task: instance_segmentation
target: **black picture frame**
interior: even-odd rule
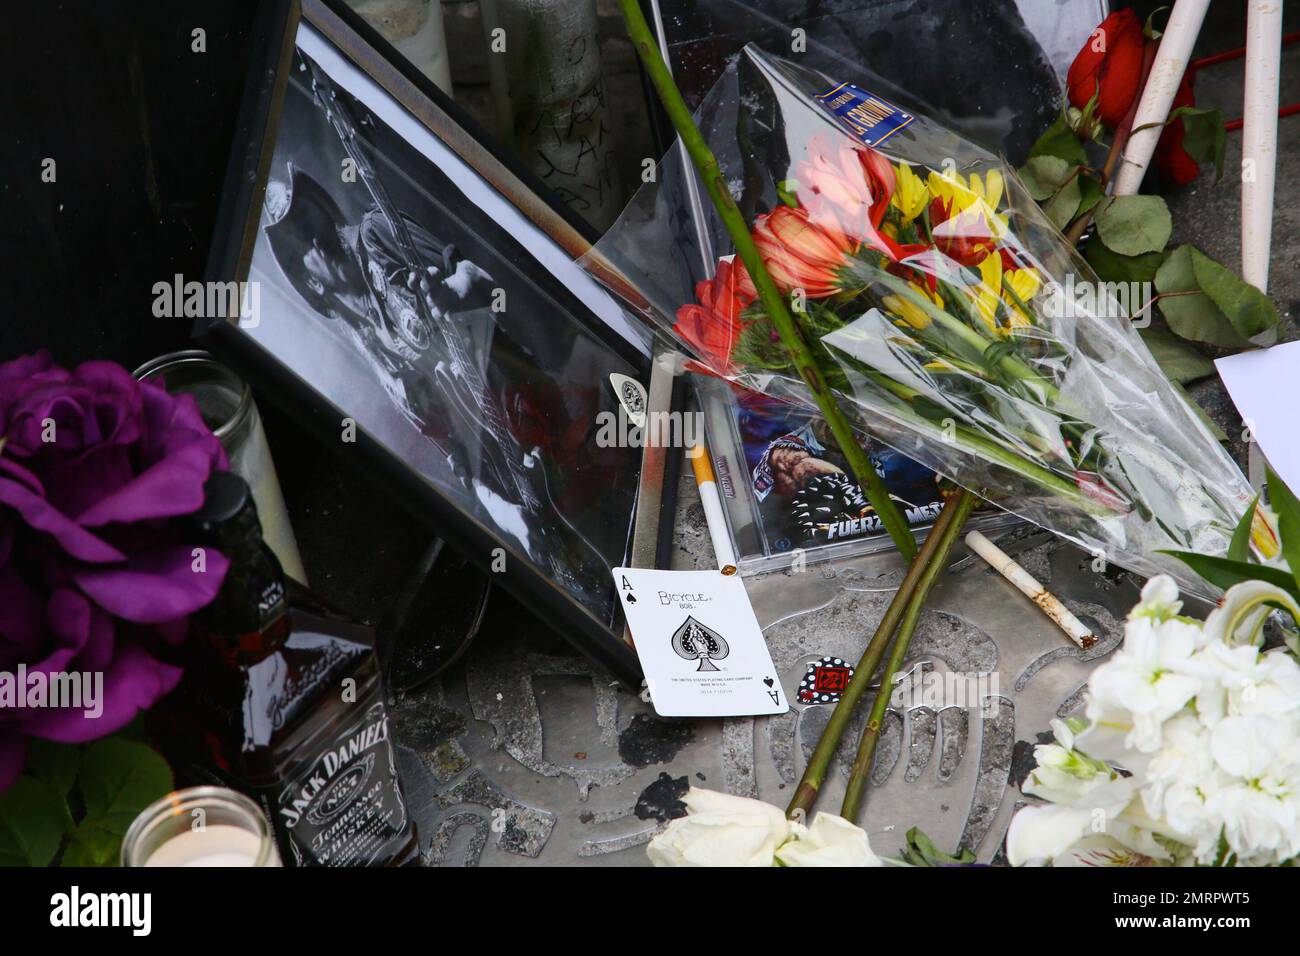
[[[572,260],[588,253],[597,236],[586,222],[562,205],[531,172],[515,161],[445,95],[338,0],[264,0],[255,34],[265,41],[254,62],[238,124],[207,272],[209,282],[246,281],[253,270],[259,235],[264,229],[263,206],[295,62],[296,41],[304,27],[323,37],[350,66],[358,70],[479,177],[481,183],[505,199]],[[358,421],[354,444],[340,444],[340,422],[349,412],[252,337],[233,317],[203,319],[195,331],[201,342],[246,376],[263,396],[285,410],[328,447],[360,454],[379,487],[411,504],[411,510],[475,564],[493,570],[493,559],[505,552],[505,571],[495,579],[569,640],[582,653],[630,687],[639,687],[643,675],[634,651],[626,640],[607,567],[605,585],[610,598],[608,618],[575,596],[552,567],[542,567],[531,553],[458,503]],[[546,290],[569,311],[617,362],[645,384],[649,381],[650,357],[592,313],[558,280]],[[626,449],[640,463],[640,449]],[[402,134],[377,123],[395,137]]]

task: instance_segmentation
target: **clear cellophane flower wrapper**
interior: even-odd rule
[[[1111,287],[1102,285],[1002,160],[922,115],[902,90],[862,69],[852,77],[828,77],[749,46],[713,89],[697,117],[769,271],[819,358],[820,371],[857,427],[1014,513],[1143,576],[1167,571],[1196,593],[1213,596],[1207,585],[1161,551],[1172,549],[1222,554],[1253,495],[1247,480],[1192,407],[1163,375]],[[714,374],[770,396],[807,405],[815,404],[760,302],[695,174],[675,148],[586,262],[599,278],[618,272],[638,293],[625,298]]]

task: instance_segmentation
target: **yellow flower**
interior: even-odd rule
[[[1005,272],[1003,276],[1004,300],[1007,305],[1012,327],[1017,327],[1033,324],[1033,315],[1020,306],[1022,302],[1027,306],[1041,286],[1041,278],[1037,270],[1030,268],[1022,268]]]
[[[970,188],[979,198],[983,199],[992,210],[996,210],[1000,203],[1004,189],[1004,179],[1000,170],[992,169],[986,175],[982,181],[978,174],[972,174],[969,179]]]
[[[936,233],[953,237],[984,236],[997,241],[1006,235],[1008,218],[996,212],[1004,193],[1004,178],[999,170],[993,168],[983,177],[974,173],[967,178],[954,171],[930,171],[928,178],[928,192],[944,206],[943,215],[937,216]],[[947,229],[938,228],[941,222]]]
[[[891,203],[901,214],[903,224],[909,224],[923,212],[929,201],[930,196],[925,184],[908,164],[900,163],[897,167],[897,177],[895,190]]]
[[[924,309],[910,297],[895,294],[883,297],[881,301],[886,309],[908,326],[918,330],[924,329],[931,323],[931,319]],[[944,308],[944,301],[936,294],[931,294],[927,288],[914,282],[909,282],[909,289],[916,296],[932,302],[940,308]]]
[[[1005,334],[1005,330],[999,327],[997,319],[997,309],[1001,301],[1002,285],[1002,265],[1001,256],[995,251],[985,256],[977,266],[982,280],[970,292],[977,314],[990,331],[1000,334]]]
[[[1255,511],[1252,518],[1252,528],[1251,535],[1252,541],[1264,559],[1268,560],[1276,557],[1280,551],[1277,515],[1261,503],[1256,505]]]

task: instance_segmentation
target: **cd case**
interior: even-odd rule
[[[866,497],[848,475],[846,465],[822,419],[814,411],[734,386],[711,376],[691,374],[740,571],[746,575],[787,568],[797,556],[807,564],[893,550],[893,544]],[[864,447],[914,531],[922,539],[942,506],[936,473],[883,444],[869,440]],[[968,528],[992,534],[1023,523],[1014,516],[985,505],[968,521]]]

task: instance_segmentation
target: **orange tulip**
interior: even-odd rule
[[[713,279],[696,283],[696,294],[699,304],[685,304],[678,310],[675,331],[709,362],[712,367],[696,369],[727,375],[734,373],[731,358],[734,347],[745,327],[741,317],[744,310],[757,296],[743,264],[727,260],[720,260]]]
[[[783,205],[756,219],[753,236],[760,254],[775,284],[784,292],[800,288],[810,298],[822,298],[838,293],[842,287],[836,274],[854,249],[854,243],[840,231],[813,223],[807,210]]]

